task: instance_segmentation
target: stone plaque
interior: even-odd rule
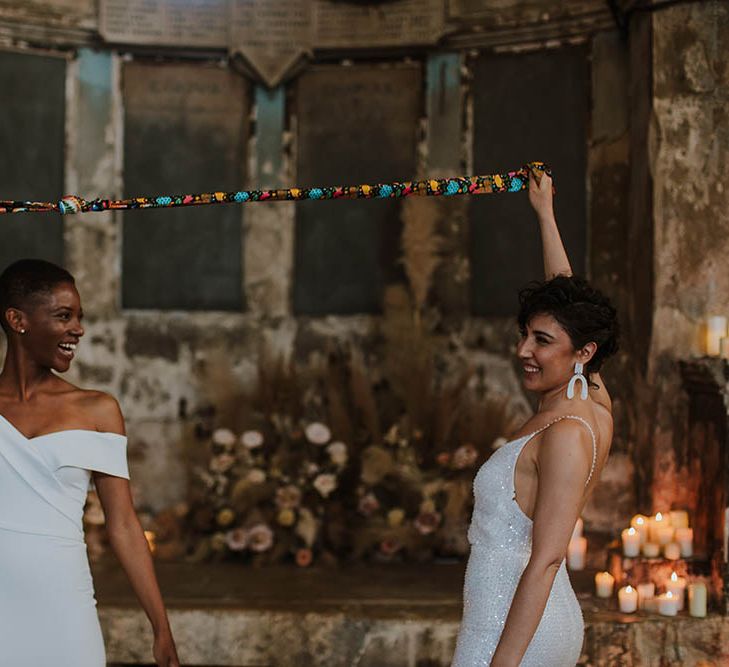
[[[243,185],[249,103],[246,83],[240,76],[215,66],[200,65],[128,63],[123,69],[125,122],[124,145],[124,196],[175,194],[235,190]],[[243,307],[242,284],[241,208],[235,204],[181,208],[131,211],[124,213],[122,292],[124,308],[204,310],[239,310]]]
[[[33,54],[2,52],[0,56],[0,85],[4,91],[13,91],[0,108],[0,142],[3,148],[4,159],[0,161],[0,199],[56,201],[64,194],[65,110],[66,62],[64,58]],[[22,213],[0,216],[0,272],[12,262],[25,257],[41,258],[58,263],[63,262],[63,222],[59,213]]]
[[[297,182],[303,186],[371,183],[413,179],[416,167],[416,138],[422,98],[422,71],[419,66],[387,67],[372,65],[357,65],[344,69],[339,66],[321,66],[307,71],[297,80],[296,95],[299,131]],[[300,314],[320,315],[377,312],[381,310],[383,286],[402,279],[402,270],[398,263],[401,231],[400,212],[401,202],[377,200],[346,201],[297,202],[294,285],[294,311]]]
[[[229,42],[231,51],[241,53],[269,87],[275,87],[294,63],[305,53],[310,52],[312,33],[312,12],[310,0],[231,0],[230,9],[231,14]]]
[[[441,37],[444,29],[444,0],[402,0],[368,6],[361,6],[328,0],[315,0],[315,30],[314,43],[316,48],[325,49],[380,47],[387,46],[433,44]]]
[[[586,146],[589,93],[588,53],[581,46],[521,55],[484,54],[475,62],[473,83],[474,97],[474,119],[473,148],[475,174],[494,173],[518,167],[530,161],[544,161],[554,169],[556,191],[555,214],[575,274],[584,274],[586,263],[587,222],[586,217]],[[469,205],[472,290],[472,312],[481,316],[513,316],[518,309],[517,291],[530,281],[544,278],[539,230],[526,193],[513,193],[471,197]]]
[[[99,30],[102,37],[109,42],[219,48],[226,48],[228,35],[228,0],[100,0],[100,11]]]

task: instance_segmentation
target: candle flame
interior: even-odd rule
[[[635,528],[631,527],[628,531],[628,534],[632,536],[632,535],[636,534],[636,532]]]
[[[669,590],[666,594],[666,598],[671,598],[673,597],[673,593],[670,591]]]
[[[658,512],[655,517],[656,522],[657,521],[661,521],[663,520],[663,516],[661,512]]]
[[[676,582],[678,579],[678,577],[675,571],[674,571],[670,577],[673,582]]]
[[[632,589],[631,585],[627,585],[625,590],[629,593],[633,591],[633,587]]]
[[[636,518],[636,524],[641,525],[642,525],[645,523],[645,519],[641,516]]]

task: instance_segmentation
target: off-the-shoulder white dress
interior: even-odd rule
[[[128,479],[125,436],[85,430],[67,430],[28,439],[8,421],[0,415],[0,665],[11,667],[102,667],[106,664],[104,646],[96,610],[96,605],[83,534],[82,517],[92,470]]]

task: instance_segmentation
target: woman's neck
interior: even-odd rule
[[[18,399],[22,402],[29,400],[38,388],[54,376],[51,370],[27,359],[22,355],[13,350],[9,349],[4,362],[3,368],[0,374],[0,383],[5,393],[12,393],[17,395]]]

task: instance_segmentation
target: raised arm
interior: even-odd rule
[[[542,243],[545,278],[550,279],[558,275],[572,276],[572,270],[557,225],[553,209],[553,198],[552,179],[546,174],[541,174],[541,179],[538,185],[533,172],[530,176],[529,193],[529,199],[538,219]]]

